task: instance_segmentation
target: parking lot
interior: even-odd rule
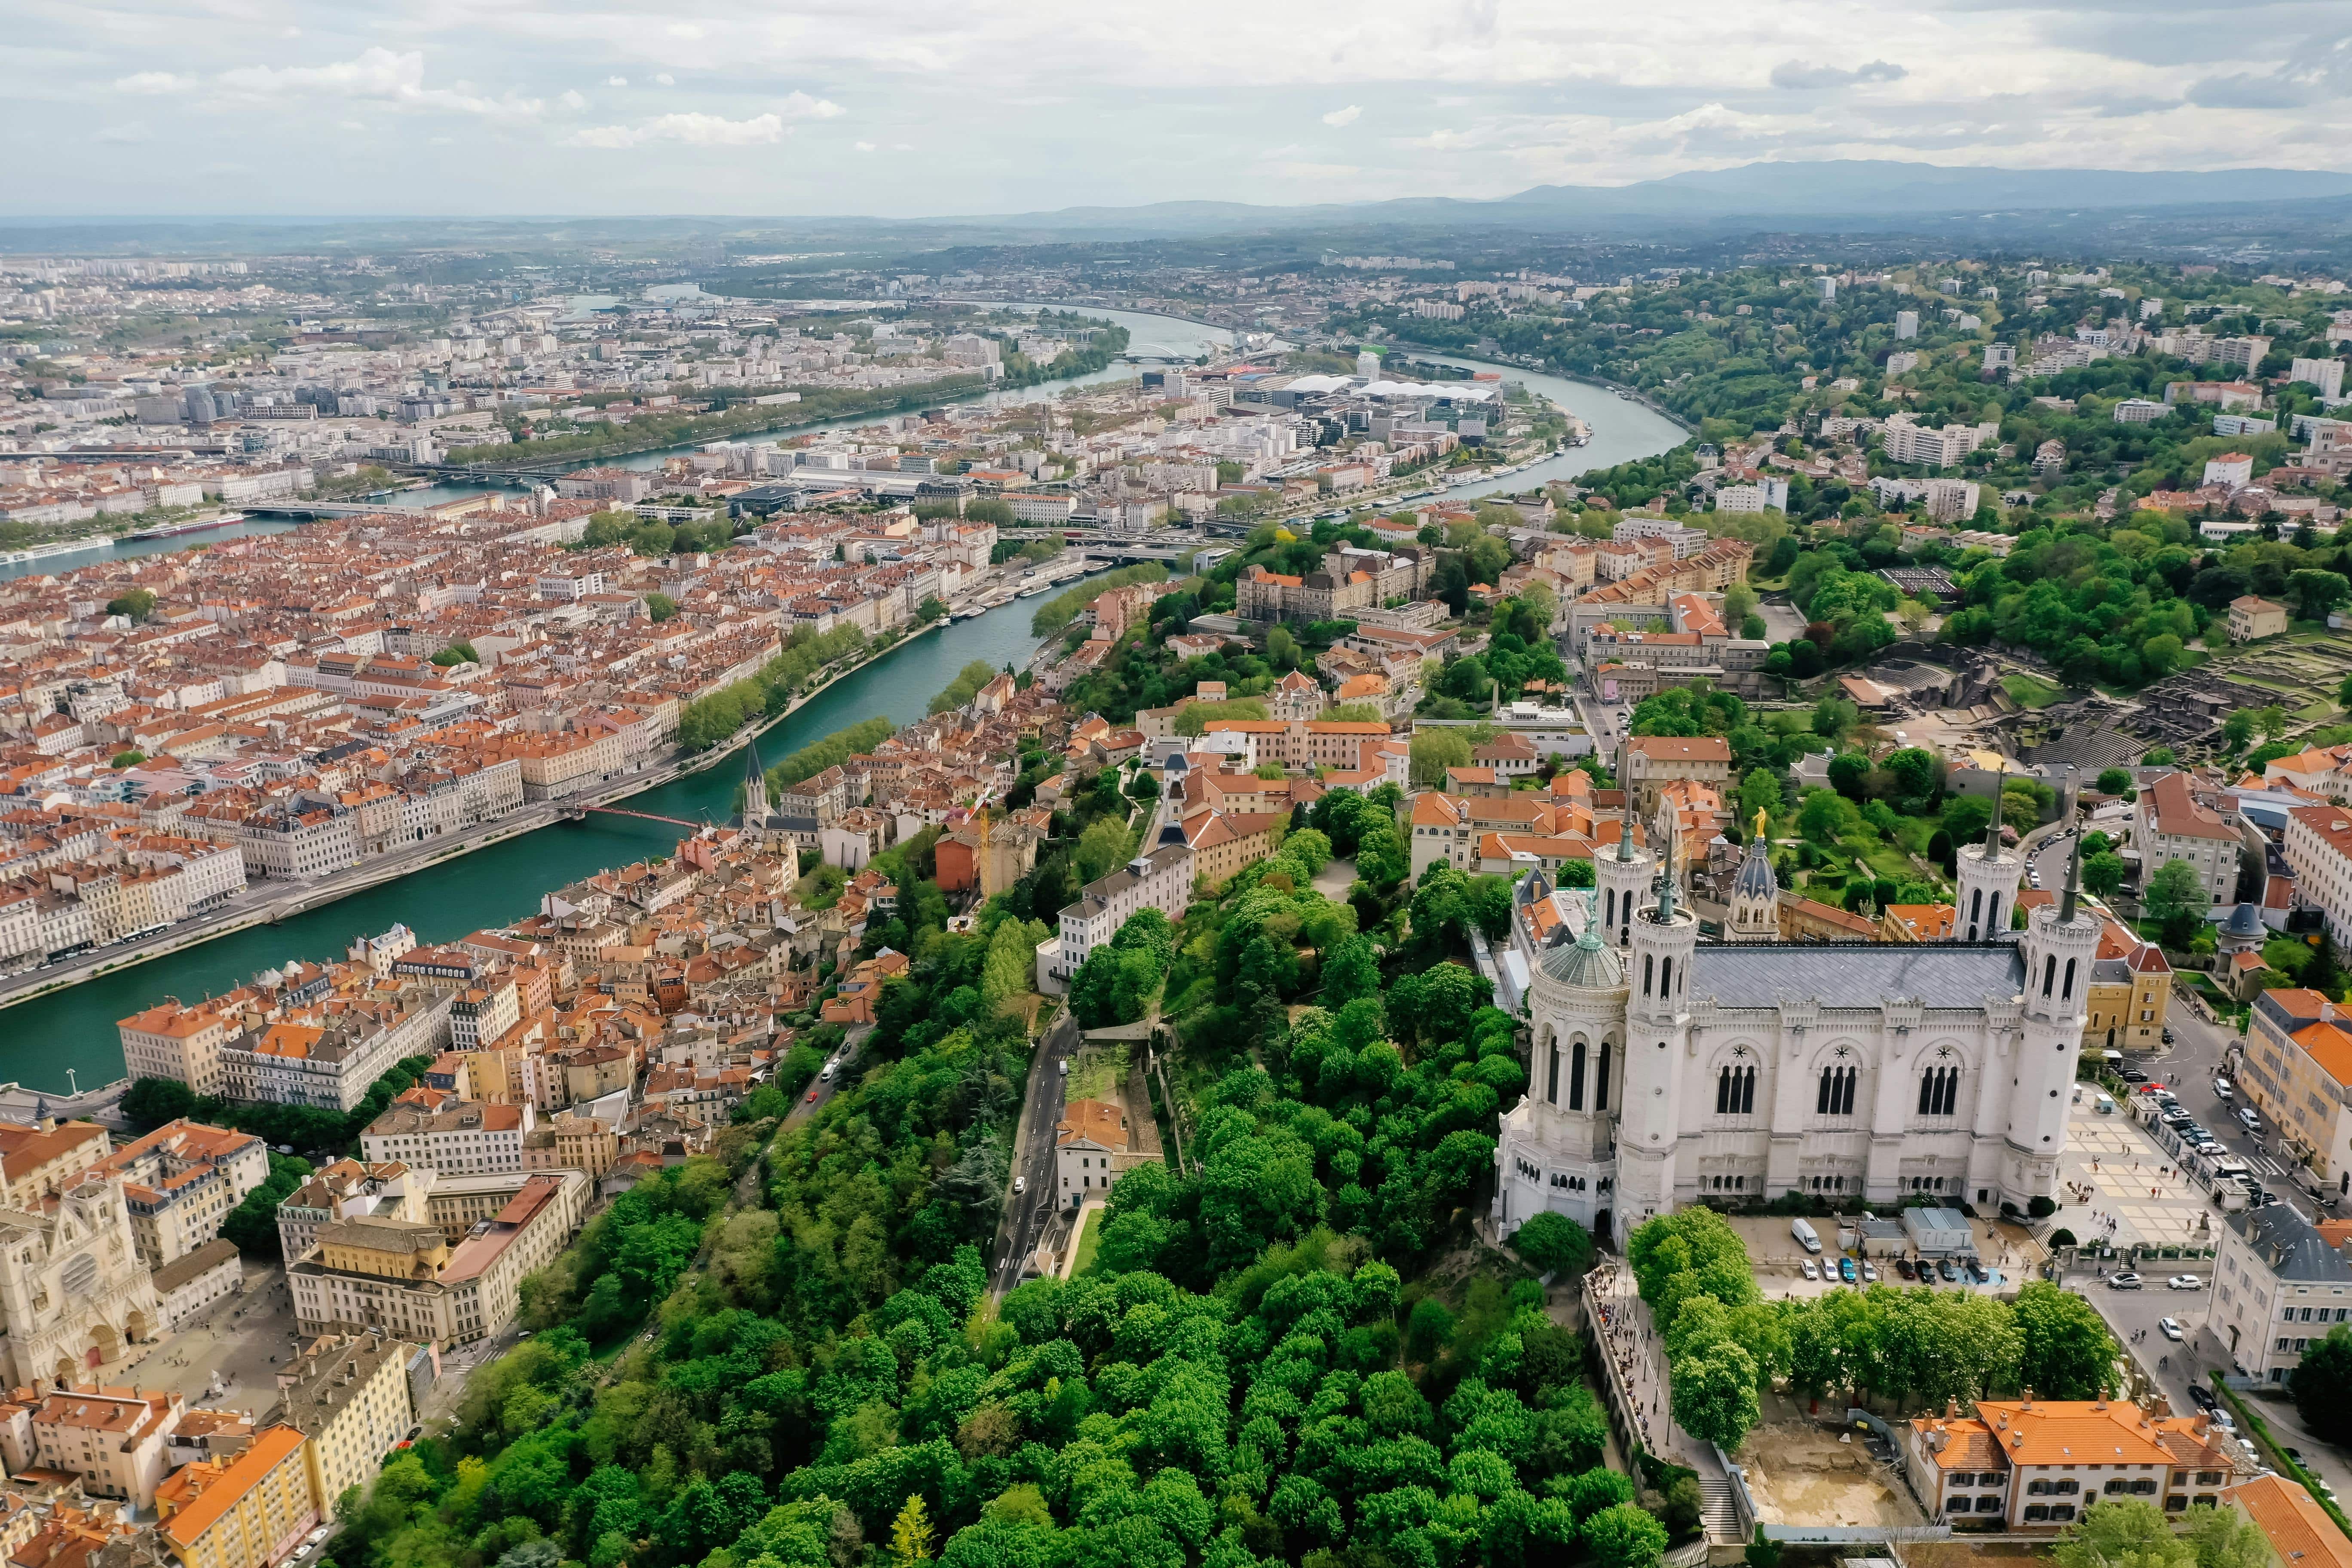
[[[1980,1219],[1969,1221],[1977,1257],[1990,1279],[1963,1279],[1957,1265],[1948,1280],[1938,1269],[1933,1279],[1903,1279],[1897,1258],[1918,1268],[1917,1251],[1904,1242],[1865,1239],[1844,1258],[1838,1247],[1839,1222],[1829,1217],[1809,1220],[1824,1249],[1819,1258],[1808,1258],[1794,1237],[1789,1218],[1762,1215],[1733,1215],[1727,1220],[1747,1246],[1760,1289],[1769,1298],[1816,1297],[1846,1286],[1840,1265],[1853,1264],[1853,1289],[1877,1283],[1897,1286],[1929,1284],[1940,1289],[1967,1289],[1988,1294],[2011,1295],[2037,1269],[2044,1255],[2021,1226]],[[1802,1272],[1810,1261],[1819,1277],[1808,1280]]]

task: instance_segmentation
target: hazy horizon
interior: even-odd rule
[[[1495,197],[1539,184],[1616,185],[1761,161],[1877,159],[2024,170],[2329,169],[2344,145],[2352,47],[2338,8],[2287,1],[2071,6],[1969,0],[1901,11],[1818,0],[1761,7],[1675,0],[1606,18],[1494,0],[1434,12],[1390,3],[1258,7],[1218,0],[1187,9],[987,5],[768,7],[723,3],[684,19],[612,5],[463,10],[402,0],[373,11],[252,0],[191,12],[134,0],[106,9],[17,0],[1,51],[15,87],[0,116],[20,155],[0,172],[0,205],[25,218],[203,217],[249,208],[309,217],[693,216],[940,217],[1205,200],[1276,206],[1438,195]]]

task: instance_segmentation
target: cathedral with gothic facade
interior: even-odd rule
[[[1559,924],[1532,966],[1527,1001],[1531,1031],[1528,1092],[1502,1121],[1492,1218],[1505,1237],[1533,1214],[1552,1209],[1619,1240],[1647,1218],[1692,1203],[1769,1200],[1791,1191],[1837,1205],[1892,1207],[1916,1194],[1990,1211],[2054,1194],[2101,921],[2078,900],[2079,859],[2065,895],[2011,931],[2023,855],[2000,845],[1997,822],[1985,842],[1960,849],[1955,939],[1924,943],[1784,942],[1777,920],[1780,891],[1761,833],[1753,837],[1733,885],[1722,940],[1704,942],[1680,887],[1671,843],[1661,859],[1635,843],[1630,821],[1612,849],[1601,852],[1582,921]]]

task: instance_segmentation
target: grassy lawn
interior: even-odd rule
[[[2294,712],[2292,717],[2298,721],[2314,722],[2331,717],[2336,711],[2335,703],[2327,700],[2321,700],[2311,704]]]
[[[2021,706],[2030,709],[2046,708],[2063,697],[2063,688],[2032,674],[2014,673],[2002,677],[2002,684],[2006,692]]]
[[[1084,1274],[1093,1263],[1099,1247],[1101,1221],[1106,1209],[1098,1206],[1087,1209],[1076,1245],[1074,1264],[1071,1272],[1073,1277]]]
[[[1125,1081],[1129,1060],[1127,1045],[1121,1043],[1109,1043],[1082,1047],[1067,1076],[1067,1100],[1112,1099]]]

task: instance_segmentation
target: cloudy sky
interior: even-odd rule
[[[2352,8],[2340,0],[1928,0],[1905,6],[1830,0],[1648,0],[1633,6],[1546,0],[1197,0],[1145,5],[1128,0],[726,0],[665,7],[593,0],[400,0],[318,5],[240,0],[2,0],[0,209],[14,214],[952,214],[1205,198],[1281,204],[1420,195],[1496,195],[1540,184],[1613,184],[1768,159],[1882,158],[2024,167],[2352,167]]]

